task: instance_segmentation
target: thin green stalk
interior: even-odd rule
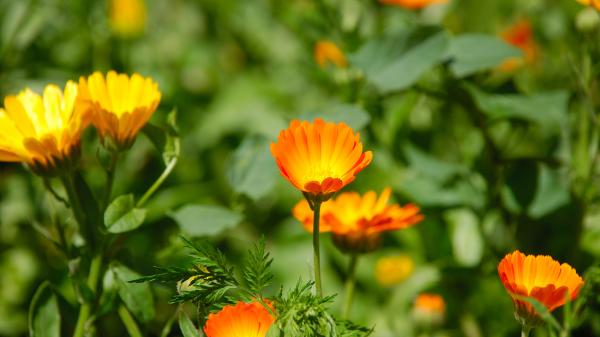
[[[134,337],[143,337],[143,336],[135,320],[131,314],[123,304],[121,304],[118,309],[118,313],[120,317],[128,332],[129,336]]]
[[[108,206],[111,198],[115,175],[116,168],[119,158],[119,154],[120,154],[119,150],[113,150],[110,161],[109,166],[107,169],[107,175],[106,188],[103,202],[102,207],[103,211]]]
[[[526,325],[524,325],[522,326],[521,337],[529,337],[529,336],[531,329],[531,328]]]
[[[320,245],[319,241],[320,235],[319,225],[320,217],[320,210],[322,202],[319,198],[315,198],[313,206],[314,211],[313,224],[313,246],[314,268],[315,280],[316,292],[319,297],[322,297],[322,287],[320,267]]]
[[[81,231],[86,233],[86,240],[91,240],[91,233],[87,219],[84,213],[80,198],[77,193],[73,179],[71,175],[65,175],[61,177],[62,181],[67,194],[72,211]]]
[[[96,292],[99,279],[102,267],[102,254],[98,254],[93,257],[90,266],[90,271],[88,275],[87,285],[94,294]],[[80,308],[79,314],[74,333],[73,337],[80,337],[84,336],[86,324],[91,314],[92,308],[93,303],[89,302],[85,302]]]
[[[153,194],[157,190],[170,174],[176,165],[177,161],[177,158],[173,158],[169,163],[161,175],[139,200],[136,206],[141,208]]]
[[[353,254],[350,259],[346,281],[346,291],[345,304],[343,309],[342,318],[347,319],[349,315],[352,305],[355,288],[355,277],[357,264],[358,260],[358,254]]]

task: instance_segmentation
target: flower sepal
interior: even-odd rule
[[[363,254],[372,252],[380,248],[382,243],[382,235],[378,232],[369,233],[362,231],[352,231],[354,232],[342,233],[332,233],[332,240],[336,247],[343,252],[353,254]]]
[[[54,178],[63,175],[67,175],[75,171],[78,166],[81,155],[81,150],[79,144],[78,145],[71,147],[68,153],[63,156],[59,157],[52,155],[43,159],[32,158],[31,162],[25,163],[25,166],[33,173],[41,177]]]

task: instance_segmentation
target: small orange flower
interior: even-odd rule
[[[364,152],[358,133],[354,133],[352,129],[343,123],[336,124],[326,122],[318,118],[312,123],[304,121],[293,120],[288,128],[280,132],[277,142],[271,144],[270,149],[283,177],[287,179],[291,184],[301,191],[313,195],[319,195],[326,198],[354,180],[356,174],[369,165],[372,159],[372,153],[368,151]]]
[[[267,333],[274,321],[274,318],[264,306],[257,302],[247,303],[239,302],[235,305],[230,305],[226,306],[218,313],[209,315],[204,327],[204,331],[207,337],[264,337]]]
[[[504,72],[511,72],[525,64],[530,64],[534,63],[538,56],[538,49],[534,37],[533,31],[530,22],[526,20],[522,20],[505,29],[501,34],[501,37],[505,42],[518,48],[523,52],[523,56],[519,57],[509,58],[500,65],[500,70]]]
[[[415,301],[412,314],[414,319],[418,324],[428,326],[433,326],[442,324],[444,320],[446,305],[443,297],[437,294],[423,293],[418,295]]]
[[[499,277],[506,289],[513,299],[518,317],[531,325],[538,320],[538,316],[531,304],[522,298],[528,297],[535,299],[551,311],[565,304],[567,295],[572,300],[576,298],[583,284],[583,280],[572,267],[565,263],[561,264],[549,256],[537,255],[525,255],[518,250],[505,256],[498,266]]]
[[[336,44],[330,41],[323,40],[316,42],[314,49],[314,57],[316,62],[320,67],[325,68],[329,62],[340,68],[344,68],[347,67],[347,62],[346,58],[344,54]]]
[[[403,207],[397,204],[387,205],[391,195],[391,188],[386,188],[377,199],[375,191],[369,191],[362,196],[355,192],[346,192],[341,194],[333,200],[322,205],[320,223],[320,232],[332,232],[334,241],[342,250],[357,252],[369,252],[379,247],[381,232],[401,229],[409,227],[421,221],[423,217],[417,206],[410,204]],[[313,213],[307,200],[301,200],[293,209],[293,214],[304,226],[306,230],[312,232]]]
[[[130,77],[125,74],[119,74],[114,71],[109,71],[105,77],[102,73],[96,72],[87,78],[81,76],[79,85],[81,99],[90,103],[94,112],[93,123],[97,129],[103,142],[108,138],[115,142],[118,148],[123,149],[129,148],[133,143],[137,134],[150,118],[158,106],[161,96],[158,86],[151,78],[145,78],[136,73]]]
[[[445,3],[449,0],[379,0],[382,4],[393,5],[413,10],[417,9],[421,9],[428,6],[435,4]]]
[[[576,0],[580,3],[588,6],[592,6],[598,10],[600,10],[600,0]]]
[[[414,269],[414,263],[411,257],[407,255],[400,255],[396,256],[383,257],[379,259],[376,264],[375,275],[379,284],[383,286],[393,286],[407,279],[412,273]]]

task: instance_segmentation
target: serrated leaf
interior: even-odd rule
[[[38,288],[32,300],[29,311],[29,333],[31,337],[60,337],[60,332],[61,318],[58,305],[58,301],[48,282],[46,281]]]
[[[178,321],[180,329],[183,335],[183,337],[198,337],[199,333],[193,323],[184,311],[180,311],[179,315],[179,319]]]
[[[234,191],[241,194],[244,194],[256,201],[265,196],[274,188],[276,182],[279,178],[276,165],[270,153],[269,148],[270,141],[263,137],[247,137],[242,143],[235,152],[228,167],[227,176],[229,183]]]
[[[479,226],[479,221],[474,213],[470,209],[464,208],[446,211],[443,218],[450,224],[450,229],[453,252],[455,260],[460,264],[467,267],[473,267],[479,264],[483,255],[484,244],[481,232]]]
[[[497,37],[490,35],[475,33],[471,33],[461,35],[452,39],[450,43],[449,52],[449,56],[453,59],[450,68],[456,77],[462,77],[468,76],[477,72],[490,69],[500,65],[504,61],[509,58],[522,56],[522,52],[518,49],[506,43]]]
[[[114,278],[117,284],[119,296],[127,308],[139,319],[144,322],[148,322],[153,319],[155,315],[153,295],[149,284],[145,283],[131,283],[132,280],[139,279],[141,275],[119,263],[115,262],[111,264],[110,269],[114,274]]]
[[[192,236],[212,236],[220,234],[224,230],[231,228],[237,225],[242,221],[243,217],[240,213],[220,206],[210,205],[187,205],[172,213],[171,217],[176,221],[183,232]]]
[[[137,208],[135,206],[134,196],[131,193],[126,195],[122,195],[116,198],[107,208],[104,214],[104,222],[105,226],[110,233],[121,233],[133,230],[139,227],[143,222],[145,218],[146,210]]]

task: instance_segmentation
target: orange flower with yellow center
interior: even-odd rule
[[[150,78],[145,78],[136,73],[130,77],[125,74],[118,74],[114,71],[109,71],[106,77],[100,72],[96,72],[87,78],[80,77],[80,91],[81,99],[90,102],[94,113],[93,118],[93,124],[97,129],[104,143],[108,137],[115,142],[118,148],[123,149],[129,148],[133,143],[137,134],[151,117],[160,102],[161,94],[158,89],[158,85]]]
[[[347,61],[345,55],[337,45],[331,41],[321,40],[316,43],[314,49],[314,57],[316,62],[320,67],[324,68],[330,63],[340,68],[344,68],[347,67]]]
[[[15,96],[7,96],[4,100],[4,108],[0,108],[0,161],[9,162],[23,162],[27,164],[38,174],[51,174],[56,169],[68,164],[68,159],[78,154],[81,133],[89,125],[89,115],[81,104],[77,103],[78,87],[76,83],[68,81],[63,92],[57,85],[46,85],[42,96],[27,88]]]
[[[574,269],[566,263],[560,264],[549,256],[537,255],[525,255],[518,250],[505,256],[498,266],[498,271],[501,281],[513,299],[518,317],[524,321],[520,322],[535,325],[538,321],[538,317],[533,306],[524,298],[533,298],[542,304],[551,311],[565,304],[567,296],[572,300],[576,298],[584,282]]]
[[[369,165],[372,159],[372,155],[370,151],[363,152],[363,147],[358,133],[354,133],[352,129],[343,123],[336,124],[325,122],[317,117],[313,123],[295,120],[290,123],[289,128],[280,132],[277,142],[271,144],[270,149],[283,177],[287,179],[291,184],[304,193],[323,196],[326,198],[354,180],[356,174]]]
[[[380,0],[381,3],[389,5],[393,5],[413,10],[420,9],[435,4],[445,3],[449,0]]]
[[[342,193],[331,201],[322,205],[320,221],[320,232],[332,232],[334,241],[339,248],[345,251],[358,252],[368,252],[378,248],[381,240],[380,232],[397,230],[409,227],[421,221],[423,216],[417,206],[410,204],[403,207],[397,204],[387,205],[391,195],[391,188],[386,188],[378,198],[374,191],[369,191],[362,196],[355,192],[348,192]],[[293,214],[304,226],[306,230],[312,232],[313,213],[307,200],[301,200],[293,209]]]
[[[600,0],[576,0],[580,3],[589,6],[591,6],[597,9],[598,10],[600,10]]]
[[[146,6],[144,0],[111,0],[110,11],[110,22],[111,28],[116,35],[125,38],[135,37],[143,33],[145,29],[147,14]]]
[[[230,305],[226,306],[218,313],[209,315],[204,327],[204,331],[207,337],[264,337],[267,333],[274,321],[274,318],[264,306],[257,302],[249,303],[238,302],[236,305]]]
[[[507,43],[520,49],[523,53],[522,57],[509,58],[500,65],[500,70],[504,72],[511,72],[525,64],[531,64],[535,62],[538,56],[538,48],[534,38],[533,30],[529,21],[525,20],[521,20],[506,29],[500,34],[502,39]]]

